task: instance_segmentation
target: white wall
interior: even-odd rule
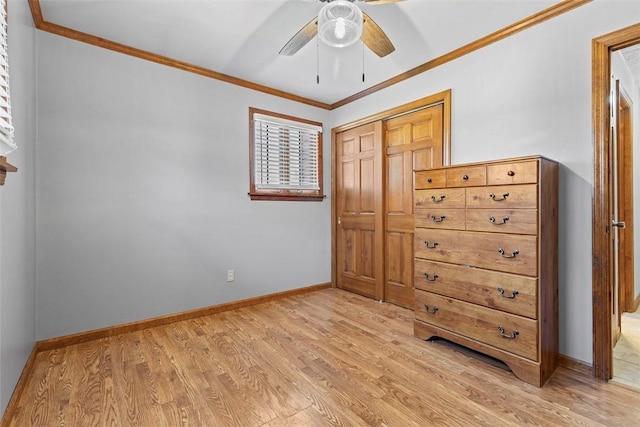
[[[612,52],[612,57],[611,68],[614,79],[619,79],[622,86],[630,97],[632,102],[634,154],[634,176],[637,176],[640,169],[640,89],[636,82],[636,78],[626,64],[620,51]],[[639,225],[634,227],[634,243],[635,247],[634,254],[635,259],[634,262],[636,272],[634,276],[634,288],[635,286],[634,299],[640,295],[640,190],[640,185],[636,184],[634,187],[634,216],[633,223]]]
[[[640,2],[597,0],[579,8],[440,67],[332,112],[331,125],[337,126],[448,88],[452,88],[452,163],[459,163],[540,154],[560,162],[559,205],[559,272],[560,350],[563,354],[588,363],[592,362],[592,333],[591,216],[593,185],[593,148],[591,106],[591,39],[636,23],[640,17]]]
[[[249,200],[249,106],[328,123],[328,112],[41,32],[37,34],[38,56],[38,239],[37,338],[42,339],[129,322],[330,281],[330,197],[321,202],[270,202]],[[325,137],[325,194],[330,195],[330,137]],[[226,269],[235,269],[236,281],[231,285],[226,282]]]
[[[13,0],[9,2],[9,50],[13,124],[15,128],[15,137],[20,151],[8,154],[8,161],[19,168],[18,173],[9,173],[4,186],[0,187],[0,415],[4,411],[35,341],[35,193],[34,152],[36,112],[35,101],[35,34],[27,1]]]
[[[447,89],[453,89],[452,161],[458,163],[542,153],[560,162],[560,349],[563,354],[591,363],[592,357],[591,264],[591,200],[593,188],[593,146],[591,130],[591,39],[636,22],[640,13],[640,2],[599,0],[457,60],[330,113],[43,33],[38,33],[38,138],[37,339],[42,339],[328,281],[330,277],[330,203],[282,203],[248,201],[248,106],[253,106],[325,122],[335,126]],[[325,137],[325,192],[329,193],[329,140]],[[224,280],[226,268],[236,269],[237,283],[229,286]]]

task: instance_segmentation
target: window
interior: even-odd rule
[[[322,124],[320,123],[257,109],[250,108],[250,196],[252,200],[320,201],[324,198],[322,184]]]
[[[0,0],[0,156],[4,156],[16,149],[13,135],[14,131],[12,124],[11,115],[8,66],[8,31],[7,26],[8,22],[7,15],[7,0]]]

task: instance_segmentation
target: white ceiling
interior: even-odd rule
[[[315,39],[290,58],[277,53],[299,29],[317,15],[323,4],[315,0],[40,0],[44,20],[113,41],[307,98],[330,104],[334,103],[519,21],[559,2],[555,0],[410,0],[390,4],[368,5],[358,1],[359,6],[377,22],[396,47],[396,51],[381,59],[358,43],[348,48],[339,49],[320,44],[318,49]],[[320,84],[315,83],[319,63]],[[362,82],[363,65],[367,81]]]

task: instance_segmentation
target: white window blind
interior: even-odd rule
[[[12,125],[10,101],[9,80],[8,51],[8,33],[7,26],[8,22],[7,15],[7,0],[0,0],[0,89],[0,155],[3,156],[17,149],[14,139],[14,129]]]
[[[256,113],[253,118],[254,122],[254,183],[256,188],[266,190],[270,189],[275,190],[280,189],[289,191],[304,190],[319,190],[319,136],[322,127],[301,122],[297,122]]]

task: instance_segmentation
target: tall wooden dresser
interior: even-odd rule
[[[557,162],[538,156],[461,165],[415,172],[415,213],[414,262],[415,310],[414,335],[422,339],[441,337],[501,360],[522,380],[541,387],[556,369],[558,348],[557,262],[558,184],[558,167]]]

